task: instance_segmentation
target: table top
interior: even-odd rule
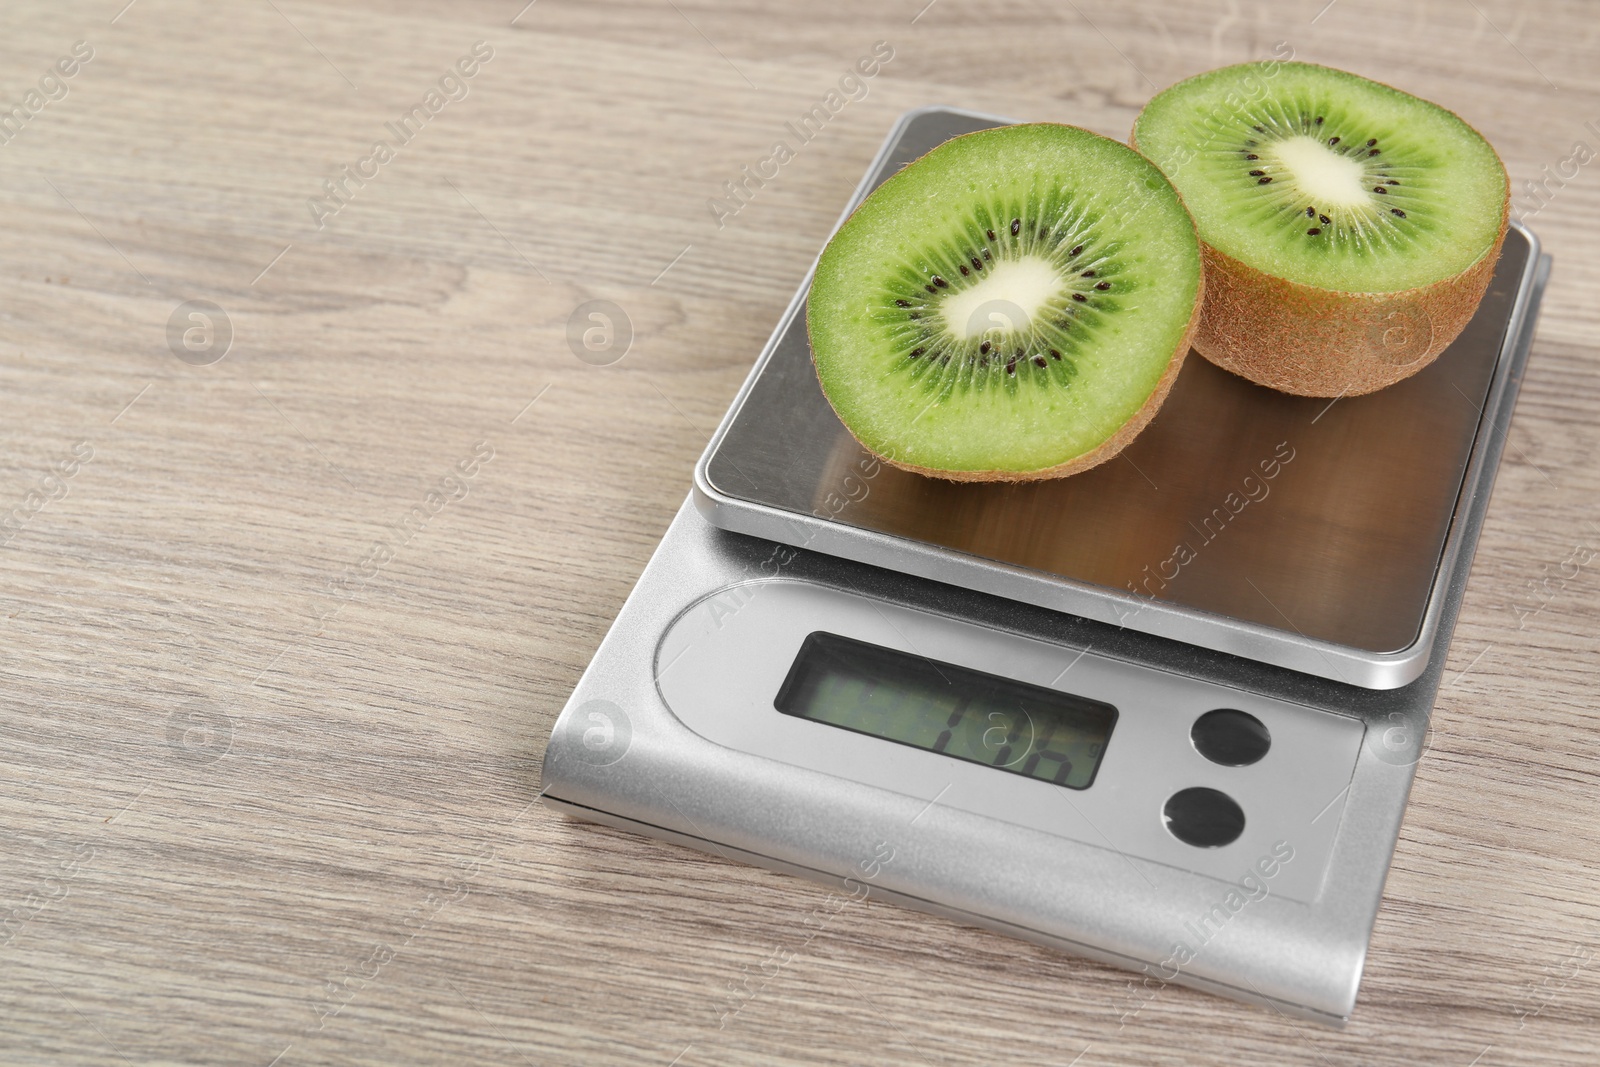
[[[0,16],[0,188],[8,221],[0,327],[0,614],[4,643],[0,762],[0,1009],[9,1060],[67,1063],[970,1063],[1550,1064],[1591,1062],[1600,1048],[1600,846],[1591,672],[1600,638],[1598,305],[1600,26],[1579,2],[1386,5],[1367,0],[1203,10],[1197,5],[762,4],[377,3],[18,0]],[[894,117],[928,103],[1079,124],[1120,137],[1151,93],[1198,70],[1288,53],[1392,82],[1453,109],[1484,132],[1508,162],[1519,214],[1556,258],[1538,333],[1349,1029],[1336,1033],[1182,988],[1138,989],[1126,973],[952,923],[558,816],[536,801],[540,757],[553,720],[687,490],[693,464]]]

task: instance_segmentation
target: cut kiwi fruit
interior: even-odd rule
[[[1025,124],[970,133],[943,143],[884,182],[848,218],[820,256],[807,301],[807,325],[819,384],[846,428],[865,448],[897,467],[957,481],[1016,481],[1065,476],[1091,467],[1118,453],[1155,414],[1182,366],[1204,288],[1196,229],[1174,189],[1158,169],[1125,145],[1083,129],[1059,124]]]
[[[1192,213],[1202,242],[1206,274],[1205,306],[1193,345],[1208,360],[1264,386],[1299,395],[1332,397],[1372,392],[1418,372],[1442,352],[1471,319],[1492,275],[1509,218],[1509,180],[1498,155],[1482,136],[1450,111],[1388,86],[1342,71],[1301,62],[1228,66],[1185,80],[1156,95],[1137,117],[1131,142],[1169,176]]]

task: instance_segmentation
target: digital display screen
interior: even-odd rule
[[[1117,717],[1117,709],[1106,703],[957,666],[819,631],[808,635],[774,702],[777,711],[1076,789],[1091,786]]]

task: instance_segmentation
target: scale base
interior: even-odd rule
[[[849,884],[874,895],[1220,995],[1267,1003],[1296,1016],[1338,1026],[1352,1011],[1370,934],[1440,674],[1437,663],[1413,685],[1383,692],[1346,686],[1145,635],[714,528],[686,501],[554,727],[543,765],[544,798],[569,814],[834,885]],[[766,580],[781,560],[780,583],[811,583],[1053,644],[1066,662],[1082,651],[1294,706],[1344,716],[1363,728],[1347,791],[1331,798],[1322,822],[1337,822],[1322,877],[1303,901],[1275,893],[1249,903],[1176,974],[1170,964],[1175,943],[1224,900],[1259,857],[1240,855],[1232,879],[1202,874],[1119,849],[1116,841],[1071,839],[979,815],[941,803],[937,786],[912,796],[716,744],[692,730],[666,705],[660,682],[662,638],[689,609]],[[894,857],[868,882],[861,868],[887,844]],[[1461,585],[1452,583],[1452,616]]]

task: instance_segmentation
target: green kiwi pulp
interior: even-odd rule
[[[1343,71],[1302,63],[1242,64],[1193,77],[1157,95],[1138,117],[1133,134],[1136,146],[1167,173],[1182,195],[1206,244],[1266,274],[1318,288],[1346,292],[1399,292],[1449,278],[1474,264],[1499,241],[1506,187],[1504,169],[1489,144],[1454,114],[1406,93]]]
[[[1195,229],[1171,185],[1150,163],[1125,146],[1080,128],[1034,123],[983,131],[948,141],[886,181],[853,213],[822,253],[808,298],[807,321],[819,381],[845,426],[869,450],[903,467],[960,480],[1014,480],[1070,474],[1114,454],[1158,406],[1186,349],[1202,280]]]

